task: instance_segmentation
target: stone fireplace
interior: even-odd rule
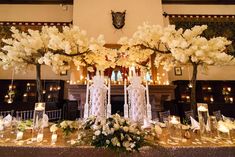
[[[150,85],[149,87],[150,103],[152,107],[152,111],[153,119],[157,117],[158,112],[163,110],[163,107],[162,102],[165,100],[170,100],[175,98],[174,92],[175,86],[171,85]],[[113,114],[117,112],[121,114],[122,115],[123,114],[124,96],[124,86],[122,85],[112,85],[111,88],[111,96],[112,114]],[[69,85],[68,88],[68,96],[69,100],[77,100],[78,102],[78,109],[81,113],[79,114],[83,115],[84,106],[86,98],[86,85]]]

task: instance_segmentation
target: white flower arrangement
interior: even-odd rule
[[[63,121],[62,121],[59,125],[62,130],[62,131],[64,134],[64,136],[68,136],[69,134],[73,132],[77,129],[76,122],[74,121],[65,120]]]
[[[50,128],[50,132],[55,133],[58,129],[57,124],[53,124]]]
[[[222,64],[234,64],[233,57],[225,53],[224,51],[229,44],[232,42],[223,37],[216,37],[209,39],[201,36],[202,32],[207,29],[207,25],[197,26],[192,27],[194,28],[184,30],[182,29],[176,29],[174,25],[170,25],[164,28],[164,27],[157,25],[151,25],[144,23],[143,25],[139,26],[137,31],[133,35],[131,38],[124,37],[119,40],[119,43],[122,44],[121,50],[125,51],[126,56],[131,56],[125,59],[129,62],[120,62],[123,64],[128,66],[130,61],[138,62],[145,59],[151,55],[151,54],[156,53],[155,61],[155,65],[157,66],[163,65],[163,68],[168,71],[173,67],[178,64],[196,63],[204,66]],[[150,52],[143,54],[147,55],[144,58],[142,54],[140,54],[147,50]]]
[[[116,151],[126,151],[128,152],[138,150],[144,143],[144,138],[139,127],[138,128],[137,124],[133,124],[128,120],[121,117],[117,114],[105,119],[99,118],[96,119],[94,124],[91,127],[93,131],[93,135],[91,143],[93,145],[96,147],[107,147],[112,149]]]

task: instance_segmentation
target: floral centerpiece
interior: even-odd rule
[[[66,121],[62,121],[59,125],[62,130],[63,133],[66,138],[68,136],[75,131],[77,129],[76,122],[72,121],[64,120]]]
[[[50,132],[55,133],[56,133],[56,132],[58,129],[57,124],[53,124],[50,128]]]
[[[91,116],[87,118],[84,122],[81,127],[83,127],[81,128],[87,130],[93,128],[91,127],[95,124],[96,120],[96,117],[92,115]]]
[[[95,146],[96,147],[107,147],[111,149],[119,152],[122,151],[129,152],[134,151],[138,151],[140,147],[144,144],[144,137],[139,127],[136,123],[132,123],[128,120],[121,117],[117,114],[106,119],[100,118],[96,118],[95,122],[91,127],[93,131],[93,137],[92,135],[91,145]],[[89,125],[91,123],[84,123]]]

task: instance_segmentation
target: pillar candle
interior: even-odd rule
[[[124,104],[127,104],[127,89],[126,85],[127,87],[126,82],[126,78],[124,81],[124,97],[125,101],[124,99]]]
[[[149,92],[148,85],[148,81],[146,81],[146,94],[147,104],[150,104],[149,99]]]
[[[21,140],[23,137],[23,133],[24,132],[20,131],[18,132],[17,133],[16,140]]]
[[[37,142],[42,142],[43,138],[43,134],[41,133],[40,132],[37,136]]]
[[[54,144],[56,143],[57,139],[57,134],[55,133],[53,133],[51,137],[51,143]]]

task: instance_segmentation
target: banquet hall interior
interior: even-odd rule
[[[80,156],[148,156],[177,157],[181,156],[190,157],[198,156],[213,157],[219,156],[235,157],[235,105],[235,30],[235,0],[121,0],[115,1],[107,0],[0,0],[0,137],[0,157],[15,156],[61,156],[65,157]],[[110,132],[105,134],[105,126],[113,127]],[[131,132],[131,127],[141,131]],[[105,124],[102,118],[107,118]],[[120,120],[117,128],[115,124]],[[129,126],[128,131],[123,128]],[[127,139],[127,142],[121,141]]]

